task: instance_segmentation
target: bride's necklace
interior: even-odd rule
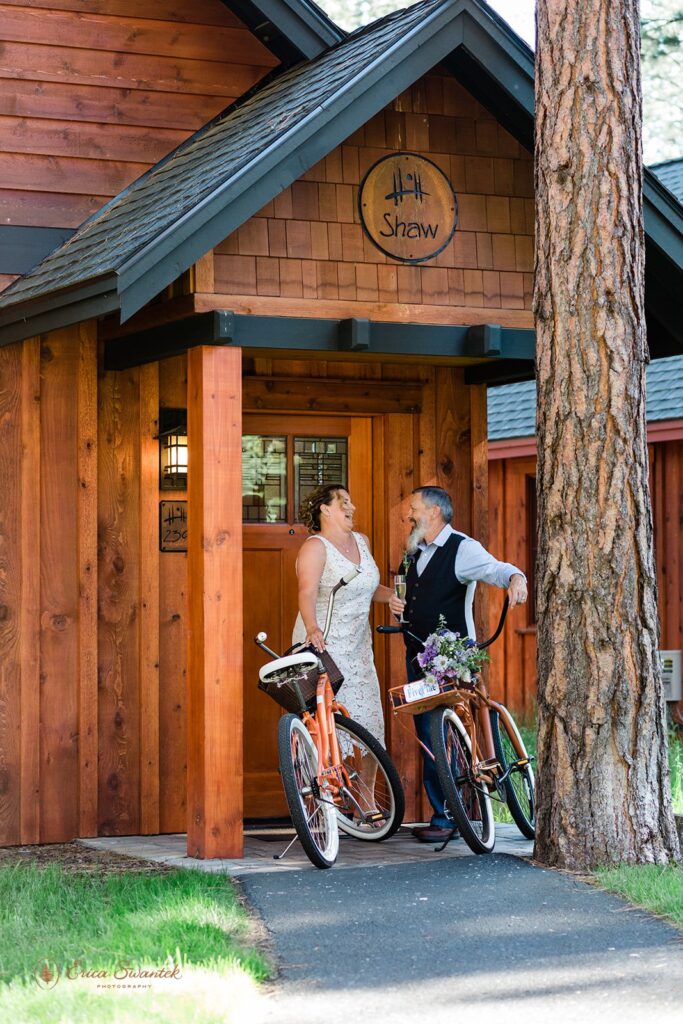
[[[344,543],[331,538],[328,538],[333,545],[346,557],[351,561],[356,561],[355,555],[360,553],[355,543],[355,539],[352,533]]]

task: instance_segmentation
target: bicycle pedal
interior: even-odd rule
[[[494,757],[489,759],[477,762],[476,766],[478,771],[486,771],[491,769],[500,768],[500,763],[498,759]]]
[[[387,820],[386,815],[379,811],[378,811],[364,815],[367,822],[379,822]]]

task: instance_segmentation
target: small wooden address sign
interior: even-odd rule
[[[183,500],[179,501],[166,500],[159,503],[160,550],[164,551],[187,552],[187,501]]]
[[[457,200],[450,181],[437,165],[419,154],[402,152],[383,157],[370,168],[361,184],[359,192],[359,207],[361,222],[366,233],[376,247],[391,258],[408,263],[417,263],[431,259],[444,249],[455,231],[457,220]]]

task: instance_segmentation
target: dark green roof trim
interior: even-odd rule
[[[92,280],[68,293],[61,292],[49,294],[32,301],[30,305],[30,318],[21,316],[21,306],[17,308],[12,322],[0,331],[0,347],[59,328],[69,326],[92,318],[96,318],[118,310],[119,304],[115,276],[109,275],[102,278]]]
[[[346,33],[338,26],[315,4],[306,0],[223,0],[224,4],[241,19],[270,51],[287,65],[315,57],[344,38]]]
[[[461,40],[445,63],[458,79],[482,105],[492,112],[529,151],[533,151],[534,71],[534,53],[491,8],[470,8],[463,11]]]
[[[105,369],[120,370],[176,355],[198,345],[235,345],[245,348],[279,349],[290,351],[340,352],[347,351],[395,356],[464,357],[495,361],[499,366],[507,359],[526,360],[526,366],[534,362],[534,331],[502,328],[493,324],[484,328],[380,322],[359,318],[344,320],[238,314],[228,311],[212,311],[191,316],[175,322],[109,340],[105,346]]]
[[[643,189],[644,203],[644,224],[647,237],[679,271],[683,271],[683,208],[670,191],[664,187],[655,174],[646,167],[644,177]]]

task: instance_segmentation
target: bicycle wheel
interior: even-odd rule
[[[505,772],[511,765],[510,772],[504,784],[508,808],[513,819],[522,834],[529,839],[535,839],[535,819],[534,774],[530,764],[518,765],[519,758],[507,721],[492,709],[490,715],[495,754]],[[526,749],[516,724],[511,719],[511,726],[526,755]]]
[[[432,748],[435,758],[440,783],[444,793],[447,807],[468,846],[477,854],[492,852],[495,842],[495,827],[489,794],[485,782],[475,782],[473,777],[470,739],[460,719],[451,707],[438,707],[431,713],[430,730]]]
[[[362,840],[377,841],[391,837],[399,828],[403,819],[405,804],[403,788],[397,771],[389,756],[377,739],[362,726],[344,715],[338,713],[334,715],[342,760],[350,777],[350,795],[342,794],[342,802],[337,811],[338,826],[344,833]],[[371,811],[377,812],[373,820],[361,820],[359,810],[367,813]]]
[[[315,866],[322,869],[332,867],[338,855],[339,839],[335,808],[328,793],[321,794],[317,781],[317,767],[318,759],[316,746],[304,724],[296,715],[288,714],[280,718],[278,736],[279,762],[283,785],[293,824],[306,854]]]

